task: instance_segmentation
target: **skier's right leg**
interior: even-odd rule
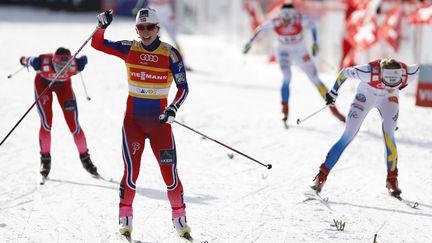
[[[372,96],[367,98],[363,93],[357,93],[356,98],[351,106],[347,119],[346,124],[345,130],[343,134],[339,140],[334,144],[328,153],[326,157],[325,162],[321,164],[320,169],[317,175],[314,180],[315,182],[312,187],[316,192],[320,192],[326,181],[327,177],[331,170],[337,162],[343,152],[350,143],[354,138],[359,130],[364,119],[374,104],[374,100],[369,100]],[[361,99],[358,97],[366,97]]]
[[[122,151],[124,166],[124,171],[120,186],[119,221],[119,230],[121,234],[130,233],[131,235],[132,229],[133,207],[132,207],[134,198],[136,191],[136,181],[139,174],[141,158],[145,143],[145,137],[144,132],[140,129],[139,122],[130,117],[125,116],[122,131]]]
[[[52,114],[52,100],[53,98],[51,89],[40,98],[36,104],[41,124],[39,132],[39,139],[41,159],[40,172],[42,176],[47,177],[50,171],[51,167],[51,158],[50,154],[51,138]],[[47,86],[43,83],[40,79],[36,78],[35,83],[35,98],[39,97],[39,96]]]
[[[289,107],[288,101],[289,102],[290,91],[289,87],[291,79],[292,74],[291,73],[291,60],[288,51],[281,47],[278,47],[277,52],[278,59],[280,68],[283,75],[283,81],[281,89],[281,96],[282,100],[281,103],[282,105],[283,121],[287,121],[288,117]]]

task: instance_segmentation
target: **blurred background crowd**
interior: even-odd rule
[[[427,67],[432,64],[432,54],[428,47],[428,43],[432,42],[432,1],[424,0],[216,0],[94,0],[2,0],[0,6],[13,5],[34,6],[55,11],[89,11],[98,12],[109,9],[113,9],[115,15],[133,18],[138,8],[149,6],[156,9],[160,6],[167,5],[172,11],[165,11],[165,17],[176,29],[171,30],[170,37],[176,46],[180,46],[181,41],[177,42],[176,33],[189,34],[214,34],[226,36],[226,41],[238,46],[240,53],[244,44],[255,28],[265,21],[278,15],[280,7],[285,3],[293,3],[297,10],[315,20],[318,30],[318,40],[320,48],[320,54],[314,58],[320,70],[336,72],[344,66],[350,66],[359,63],[365,63],[373,59],[391,56],[407,63],[418,63]],[[268,55],[269,62],[274,61],[275,36],[267,35],[259,38],[254,48],[253,53]],[[431,76],[426,68],[419,79],[432,79],[425,76]],[[306,40],[312,38],[307,35]]]

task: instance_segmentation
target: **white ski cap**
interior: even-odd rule
[[[139,10],[136,16],[136,25],[145,24],[158,24],[159,22],[158,16],[157,15],[156,10],[149,8],[143,8]]]

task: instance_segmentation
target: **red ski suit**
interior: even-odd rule
[[[99,29],[92,38],[92,46],[96,49],[111,55],[117,56],[125,61],[128,77],[129,93],[122,131],[123,138],[122,147],[124,166],[124,172],[120,187],[119,217],[133,216],[132,206],[136,190],[136,181],[139,175],[141,159],[145,144],[145,139],[148,138],[154,155],[158,161],[162,176],[167,187],[168,198],[172,208],[172,218],[185,216],[185,205],[183,199],[183,188],[177,173],[177,160],[175,143],[170,124],[165,123],[161,124],[158,118],[167,106],[167,100],[169,89],[174,79],[177,89],[177,93],[172,105],[178,109],[184,101],[188,93],[188,88],[185,70],[180,53],[172,46],[157,39],[150,45],[144,47],[140,41],[120,41],[114,42],[104,39],[104,29]]]
[[[56,80],[49,89],[39,100],[36,105],[41,119],[41,123],[39,135],[40,151],[41,155],[46,155],[50,154],[51,140],[52,114],[52,109],[53,93],[55,93],[63,113],[68,126],[72,134],[79,153],[84,154],[88,152],[85,135],[78,122],[78,111],[76,99],[71,84],[71,77],[82,71],[87,63],[87,56],[83,56],[74,60],[67,70],[64,71]],[[50,84],[57,74],[53,65],[53,54],[42,54],[37,57],[29,57],[25,58],[27,63],[33,67],[37,73],[35,80],[35,98],[37,98]]]

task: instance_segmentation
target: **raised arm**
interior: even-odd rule
[[[108,54],[116,56],[124,60],[125,60],[128,54],[131,47],[131,41],[124,40],[122,41],[118,41],[114,42],[109,40],[104,39],[104,37],[105,29],[100,28],[102,29],[98,29],[92,39],[92,44],[91,42],[92,47],[98,50]]]

